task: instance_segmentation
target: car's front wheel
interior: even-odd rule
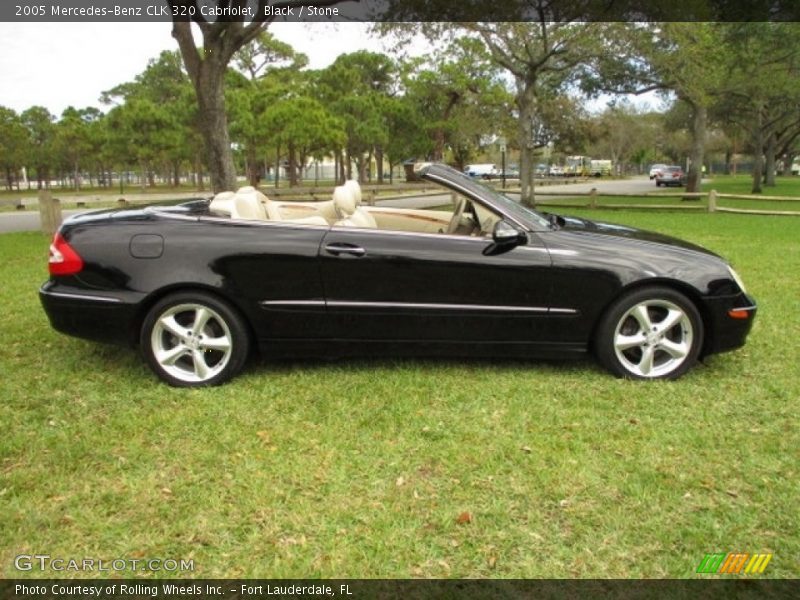
[[[155,304],[145,318],[141,329],[140,342],[143,353],[148,364],[158,377],[171,385],[179,387],[194,387],[220,385],[241,371],[249,352],[249,336],[243,320],[233,308],[213,295],[202,292],[183,292],[170,295]]]
[[[700,353],[704,334],[702,319],[696,307],[687,297],[673,289],[662,287],[647,287],[632,292],[620,298],[607,310],[598,327],[595,342],[596,355],[603,365],[618,376],[634,379],[676,379],[688,371],[696,362]]]

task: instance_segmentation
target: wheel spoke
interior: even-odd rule
[[[666,352],[675,359],[682,359],[688,354],[689,350],[688,346],[685,341],[678,343],[665,339],[659,343],[658,348]]]
[[[203,350],[194,350],[192,353],[192,357],[194,365],[194,370],[195,374],[200,380],[204,380],[208,377],[209,373],[209,368],[205,361],[205,356]]]
[[[177,337],[182,339],[188,335],[189,331],[177,322],[174,315],[170,315],[163,317],[159,320],[159,324],[170,333]]]
[[[652,322],[649,315],[648,308],[646,304],[640,304],[633,310],[631,314],[636,320],[642,329],[642,330],[646,332],[652,330]]]
[[[188,352],[188,348],[183,344],[179,344],[171,348],[159,351],[156,355],[156,359],[160,364],[169,366],[174,365],[177,360]]]
[[[618,351],[622,351],[641,346],[645,343],[646,339],[645,335],[641,332],[629,336],[621,334],[618,334],[615,339],[615,346]]]
[[[215,350],[225,352],[230,348],[230,341],[227,337],[223,337],[213,338],[205,338],[201,340],[199,345],[201,349],[211,350]]]
[[[667,332],[680,322],[684,318],[684,313],[681,311],[673,309],[670,309],[666,317],[661,321],[657,325],[658,331],[663,332]]]
[[[655,350],[652,346],[648,346],[643,349],[642,356],[638,365],[640,372],[644,375],[649,375],[653,368]]]
[[[202,333],[208,321],[212,316],[211,312],[207,308],[203,307],[198,307],[195,312],[194,322],[192,326],[192,332],[194,335],[198,335]]]

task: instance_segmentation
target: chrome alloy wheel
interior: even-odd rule
[[[230,328],[223,318],[214,310],[201,304],[186,303],[171,307],[160,315],[153,326],[150,340],[153,356],[161,368],[167,373],[178,380],[189,383],[197,383],[207,381],[219,374],[226,366],[230,360],[233,346]]]
[[[692,349],[694,331],[691,320],[684,310],[674,303],[665,300],[653,299],[638,303],[625,312],[618,322],[614,332],[613,343],[617,358],[623,367],[633,375],[646,378],[656,378],[666,376],[678,369],[686,360]]]

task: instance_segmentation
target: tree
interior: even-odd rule
[[[452,40],[447,44],[433,52],[429,60],[418,58],[402,63],[404,94],[416,105],[418,122],[427,129],[431,138],[432,147],[428,153],[434,161],[443,161],[448,147],[452,152],[454,161],[461,166],[485,143],[494,138],[497,133],[507,125],[511,114],[509,97],[496,65],[491,60],[483,44],[478,38],[460,37]]]
[[[513,81],[517,122],[516,135],[521,157],[520,164],[521,202],[532,206],[534,202],[533,188],[535,151],[539,142],[536,133],[540,126],[541,103],[554,96],[564,93],[579,64],[585,62],[599,44],[598,36],[603,30],[585,22],[586,7],[577,2],[573,7],[554,0],[542,0],[535,3],[513,2],[494,7],[514,21],[488,23],[480,22],[425,23],[416,27],[433,39],[448,36],[474,36],[483,42],[493,62],[504,70]],[[430,18],[433,7],[410,1],[394,0],[393,10],[413,11],[418,16]],[[470,14],[485,14],[485,3],[466,2],[458,6],[462,16]],[[378,27],[382,31],[414,28],[408,25]]]
[[[366,51],[360,51],[339,56],[329,67],[318,74],[318,91],[333,114],[343,121],[346,134],[345,154],[347,159],[342,162],[346,167],[348,179],[351,175],[351,162],[356,161],[359,182],[364,182],[366,178],[366,169],[374,152],[379,166],[379,180],[382,180],[382,162],[383,146],[387,141],[387,130],[383,112],[386,106],[385,99],[397,94],[397,65],[385,55]]]
[[[0,106],[0,167],[4,172],[7,190],[11,190],[14,183],[19,189],[18,172],[24,165],[26,159],[27,133],[24,126],[16,112],[11,109]]]
[[[613,164],[623,167],[625,163],[633,160],[638,157],[640,162],[647,156],[652,156],[653,162],[657,161],[654,149],[658,143],[659,137],[663,137],[663,124],[661,119],[653,119],[660,116],[639,110],[629,102],[622,101],[611,105],[596,118],[598,131],[596,133],[597,142],[592,147],[592,156],[612,159]]]
[[[173,184],[177,186],[180,180],[180,169],[183,164],[196,158],[193,148],[197,142],[193,132],[197,116],[192,90],[187,74],[183,70],[180,56],[177,52],[163,51],[157,59],[150,60],[145,70],[135,77],[134,81],[124,83],[102,93],[101,102],[118,104],[109,115],[114,125],[106,133],[114,159],[125,165],[135,164],[141,168],[143,177],[148,176],[153,185],[152,173],[154,168],[161,167],[168,172]]]
[[[172,36],[177,40],[186,69],[195,91],[199,111],[197,123],[205,143],[212,184],[215,191],[235,188],[235,172],[227,120],[225,96],[225,75],[228,65],[238,50],[261,34],[274,17],[268,16],[264,8],[271,3],[266,0],[259,0],[255,8],[255,19],[245,24],[245,10],[249,3],[245,0],[225,0],[217,3],[218,7],[233,9],[229,12],[242,14],[239,16],[218,16],[212,24],[202,16],[199,0],[167,0],[173,16]],[[199,28],[203,41],[202,49],[198,49],[191,26],[193,21]],[[300,2],[292,5],[313,4],[319,6],[330,6],[342,0],[320,0],[306,3]],[[190,22],[185,15],[192,15]]]
[[[241,47],[234,55],[234,64],[237,69],[248,76],[249,80],[254,80],[278,69],[284,69],[299,70],[305,68],[308,64],[308,57],[304,54],[295,52],[291,45],[277,39],[269,32],[263,31],[255,38]]]
[[[81,175],[82,169],[88,166],[98,148],[98,140],[94,133],[93,123],[102,118],[102,113],[95,108],[89,107],[82,109],[69,107],[64,110],[56,127],[53,147],[57,158],[64,172],[69,173],[75,190],[79,190],[81,185]]]
[[[21,121],[28,131],[30,166],[34,167],[38,190],[49,186],[52,165],[54,159],[52,147],[55,135],[55,118],[46,108],[39,106],[34,106],[21,113]]]
[[[683,23],[668,22],[645,25],[638,23],[621,23],[610,25],[609,45],[605,52],[598,54],[594,64],[595,74],[585,76],[584,84],[587,89],[622,94],[639,94],[652,91],[671,92],[689,108],[691,117],[689,129],[692,139],[686,191],[699,192],[709,111],[713,104],[728,88],[724,58],[731,49],[725,43],[724,24],[703,22]]]
[[[721,96],[715,109],[720,119],[738,126],[749,138],[754,160],[752,193],[762,192],[762,179],[769,186],[775,185],[776,157],[787,152],[800,136],[800,91],[796,84],[800,71],[800,44],[797,23],[748,23],[744,24],[730,24],[727,29],[727,40],[730,51],[726,56],[729,67],[727,73],[729,88],[725,95]]]
[[[335,117],[318,101],[306,96],[295,96],[286,98],[271,105],[263,115],[265,126],[272,143],[286,148],[288,153],[288,170],[291,187],[297,185],[299,178],[298,173],[306,164],[307,158],[315,156],[321,158],[325,153],[341,147],[346,138],[342,121]]]
[[[310,84],[307,76],[301,70],[309,61],[304,54],[295,52],[291,46],[276,39],[266,31],[236,52],[234,61],[237,71],[229,70],[227,77],[226,96],[231,138],[244,155],[248,178],[251,185],[256,186],[260,178],[261,160],[270,144],[263,116],[269,106],[294,93],[305,93]]]

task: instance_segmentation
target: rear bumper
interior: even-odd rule
[[[137,304],[117,294],[80,290],[48,281],[39,289],[39,298],[53,328],[62,333],[72,336],[97,341],[128,345],[135,341],[134,320],[137,313]]]
[[[746,294],[741,294],[737,296],[711,299],[707,299],[709,332],[707,336],[704,351],[705,355],[733,350],[744,345],[747,337],[752,328],[757,310],[756,300]]]

